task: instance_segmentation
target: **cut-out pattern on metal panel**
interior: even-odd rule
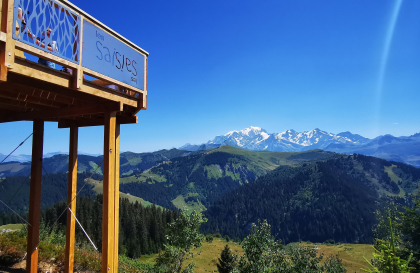
[[[14,27],[13,38],[20,41],[75,63],[79,64],[80,44],[80,16],[71,11],[55,1],[51,0],[14,0]]]

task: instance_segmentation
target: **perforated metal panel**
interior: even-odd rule
[[[46,52],[51,53],[74,63],[79,63],[80,39],[80,16],[71,11],[55,1],[51,0],[14,0],[14,27],[13,38],[42,50]],[[48,30],[52,30],[49,35]]]

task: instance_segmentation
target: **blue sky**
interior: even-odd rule
[[[360,0],[344,1],[283,0],[269,1],[119,1],[92,1],[72,0],[73,3],[149,52],[148,71],[148,110],[139,112],[139,125],[122,125],[121,149],[125,151],[142,152],[182,146],[186,143],[203,143],[217,135],[258,125],[271,133],[292,129],[299,131],[317,128],[334,133],[349,131],[371,138],[388,133],[396,136],[411,135],[420,131],[420,38],[418,34],[420,29],[420,1],[404,0],[400,8],[388,52],[384,62],[383,55],[387,33],[397,0],[369,1]],[[32,122],[0,124],[2,135],[0,153],[7,154],[32,131]],[[98,154],[103,153],[103,127],[80,128],[79,151]],[[57,129],[56,123],[46,123],[44,153],[68,150],[68,129]],[[382,90],[377,90],[381,63],[386,64]],[[16,154],[30,154],[32,142],[28,141]]]

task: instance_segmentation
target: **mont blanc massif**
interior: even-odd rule
[[[265,130],[259,127],[255,127],[251,127],[238,131],[231,131],[224,135],[216,137],[212,140],[200,145],[192,145],[188,143],[180,148],[186,150],[193,151],[218,147],[222,145],[228,145],[244,149],[256,151],[271,151],[296,152],[317,149],[339,153],[348,154],[361,154],[401,162],[415,166],[420,167],[420,133],[408,136],[395,137],[391,135],[387,135],[379,136],[373,139],[366,138],[360,135],[349,132],[345,132],[334,134],[323,131],[317,128],[311,131],[296,132],[292,129],[279,133],[269,133]]]

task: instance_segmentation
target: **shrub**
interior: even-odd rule
[[[198,232],[202,223],[204,223],[208,220],[199,212],[193,212],[190,216],[185,209],[173,222],[169,224],[168,235],[166,236],[168,244],[164,245],[165,249],[163,253],[160,253],[156,261],[156,267],[165,272],[177,272],[175,273],[184,272],[194,272],[194,263],[192,262],[186,265],[183,263],[194,256],[192,250],[201,246],[201,242],[204,240],[204,236]]]
[[[231,273],[235,268],[236,270],[237,265],[236,263],[237,257],[233,254],[228,245],[226,245],[224,249],[221,253],[221,257],[217,260],[220,262],[216,264],[217,268],[219,273]]]
[[[370,273],[409,273],[413,268],[409,268],[409,263],[412,257],[411,253],[407,261],[400,258],[397,254],[395,243],[394,234],[392,227],[392,222],[390,217],[388,217],[390,234],[391,238],[390,241],[386,240],[378,240],[381,244],[381,251],[378,251],[374,246],[375,252],[373,255],[374,257],[371,264],[365,257],[366,262],[370,265],[372,269],[361,269]]]
[[[239,260],[238,272],[243,273],[266,273],[271,272],[294,273],[305,273],[309,272],[318,273],[342,273],[347,272],[338,257],[328,257],[324,265],[320,265],[320,261],[324,258],[322,253],[318,258],[316,248],[312,247],[305,247],[298,244],[289,244],[286,249],[281,245],[281,241],[276,241],[271,234],[271,227],[265,219],[259,226],[253,224],[251,232],[243,241],[243,246],[245,254]]]
[[[23,258],[24,255],[25,254],[20,251],[19,251],[14,247],[10,247],[3,251],[2,255],[0,255],[0,265],[4,265],[7,266],[12,265],[18,262]]]
[[[324,244],[327,245],[334,245],[335,243],[335,241],[331,239],[329,239],[325,241]]]

